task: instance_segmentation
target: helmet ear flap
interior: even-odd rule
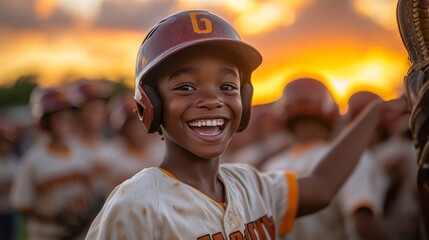
[[[253,87],[252,85],[248,83],[244,83],[241,88],[241,97],[243,108],[243,110],[239,127],[237,131],[238,132],[240,132],[247,128],[248,125],[250,121],[251,111],[251,105],[253,93]]]
[[[143,84],[140,89],[141,96],[137,101],[137,111],[140,119],[143,123],[146,129],[146,133],[154,133],[158,131],[160,127],[161,123],[162,115],[162,106],[161,101],[158,95],[153,87],[149,85]]]

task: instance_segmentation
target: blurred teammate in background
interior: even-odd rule
[[[259,168],[263,164],[265,160],[285,149],[290,145],[290,134],[284,127],[275,111],[276,102],[270,104],[258,105],[252,107],[252,114],[248,129],[243,133],[238,133],[232,140],[228,148],[223,157],[224,162],[235,163],[244,163]],[[238,147],[234,148],[235,144]]]
[[[283,169],[295,171],[301,177],[310,174],[329,149],[329,145],[340,121],[338,106],[331,94],[324,84],[317,80],[308,78],[301,78],[291,82],[285,87],[279,108],[282,114],[284,121],[294,138],[291,147],[273,158],[268,160],[261,168],[266,171],[273,171]],[[374,193],[378,190],[373,188],[371,175],[373,170],[368,155],[365,153],[351,176],[343,186],[334,200],[326,209],[311,215],[300,218],[295,223],[287,239],[311,240],[316,239],[351,239],[355,234],[364,239],[386,239],[385,234],[377,222],[376,218],[380,213],[381,199]]]
[[[394,239],[418,239],[418,215],[419,211],[417,201],[417,192],[415,181],[417,174],[416,156],[415,151],[408,127],[409,114],[402,115],[390,113],[386,115],[374,135],[368,150],[372,155],[374,159],[374,167],[378,169],[379,174],[372,176],[377,179],[372,184],[378,185],[383,201],[383,227],[390,232]],[[348,105],[348,111],[346,115],[347,121],[351,122],[365,107],[373,101],[381,100],[381,97],[372,92],[366,91],[358,91],[349,98]]]
[[[82,216],[90,210],[91,192],[89,178],[89,166],[82,151],[74,147],[69,143],[73,105],[64,90],[60,88],[41,89],[37,88],[31,94],[30,104],[32,115],[39,129],[40,133],[31,148],[26,151],[15,176],[12,189],[11,198],[13,206],[27,218],[28,240],[57,239],[69,239],[83,233],[82,229],[71,229],[67,219],[76,216]]]
[[[106,134],[106,129],[108,129],[108,116],[107,103],[113,93],[112,87],[108,82],[100,80],[81,80],[73,83],[66,88],[72,97],[73,104],[77,107],[75,125],[76,128],[73,140],[73,144],[85,152],[87,156],[87,160],[91,165],[91,180],[94,186],[96,194],[103,196],[107,196],[112,189],[112,185],[110,176],[115,160],[112,156],[112,146]]]
[[[161,163],[164,152],[162,142],[158,136],[150,135],[146,134],[144,128],[137,115],[134,97],[133,93],[128,92],[116,96],[111,99],[108,104],[110,125],[115,133],[115,140],[113,145],[112,143],[112,155],[115,160],[115,166],[110,178],[114,187],[143,169],[149,167],[153,167],[157,166]]]

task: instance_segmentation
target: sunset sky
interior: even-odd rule
[[[254,104],[260,104],[274,101],[279,98],[285,84],[297,77],[314,76],[324,81],[332,91],[337,101],[343,106],[349,96],[357,90],[371,90],[388,100],[400,94],[404,75],[408,68],[407,55],[400,38],[396,23],[396,0],[212,0],[5,0],[1,0],[0,8],[0,84],[9,84],[20,76],[28,74],[38,74],[41,85],[47,86],[60,83],[66,79],[74,77],[97,77],[102,76],[113,79],[124,78],[132,87],[134,75],[134,66],[138,48],[148,30],[162,18],[177,11],[188,9],[205,9],[220,15],[229,21],[238,31],[243,39],[257,48],[263,54],[264,62],[253,74],[253,82],[255,87]]]

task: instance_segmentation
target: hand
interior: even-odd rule
[[[382,111],[383,113],[387,111],[387,112],[391,111],[394,113],[399,114],[406,113],[408,110],[408,106],[406,98],[404,95],[403,95],[398,98],[391,100],[383,102],[381,102],[383,109],[382,107]]]

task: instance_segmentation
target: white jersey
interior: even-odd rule
[[[15,208],[22,211],[29,210],[41,215],[50,216],[56,216],[62,211],[69,208],[73,201],[77,201],[88,196],[89,192],[89,164],[84,159],[82,153],[76,149],[72,148],[69,155],[65,156],[60,156],[51,152],[45,144],[36,144],[30,150],[26,152],[18,167],[13,183],[11,195],[11,201]],[[52,239],[52,236],[56,236],[64,233],[64,229],[57,223],[53,221],[49,222],[34,218],[29,218],[27,224],[28,239],[32,240],[45,239]]]
[[[416,182],[417,176],[416,152],[412,141],[403,139],[391,138],[374,148],[373,151],[377,164],[378,163],[383,167],[386,172],[384,176],[389,182],[389,186],[391,180],[387,173],[389,170],[389,166],[396,165],[402,170],[401,174],[402,178],[400,183],[396,183],[397,191],[395,198],[386,199],[389,202],[383,217],[383,225],[397,239],[412,239],[415,233],[416,227],[419,223],[419,210],[416,192],[417,190]]]
[[[0,156],[0,215],[5,213],[9,213],[13,212],[13,209],[11,204],[9,194],[10,196],[10,190],[14,175],[16,170],[17,164],[17,158],[13,155],[10,155],[6,156]]]
[[[373,210],[376,214],[380,214],[381,202],[380,198],[374,194],[375,189],[372,188],[371,176],[373,170],[371,161],[366,154],[361,160],[350,177],[342,187],[337,195],[328,207],[316,213],[302,217],[296,220],[291,232],[285,237],[288,239],[335,239],[349,239],[355,234],[349,232],[347,225],[347,217],[351,216],[354,211],[361,207],[367,207]],[[295,146],[270,160],[261,168],[266,171],[284,169],[296,172],[299,177],[304,177],[309,175],[329,149],[327,143],[317,142],[299,146]]]
[[[95,192],[103,194],[107,196],[113,188],[113,181],[110,177],[118,159],[112,147],[112,143],[105,139],[101,138],[92,144],[87,144],[78,137],[71,137],[71,143],[74,147],[78,148],[83,151],[85,155],[84,159],[91,165],[91,176],[92,186]]]
[[[87,240],[116,239],[138,240],[163,239],[192,239],[199,240],[224,239],[275,239],[289,229],[294,220],[297,207],[297,182],[294,174],[289,172],[279,172],[263,174],[248,166],[235,164],[221,164],[219,168],[219,176],[225,187],[226,197],[226,205],[216,202],[196,189],[180,181],[166,171],[160,168],[147,168],[117,187],[109,197],[103,208],[92,224],[86,238]]]

